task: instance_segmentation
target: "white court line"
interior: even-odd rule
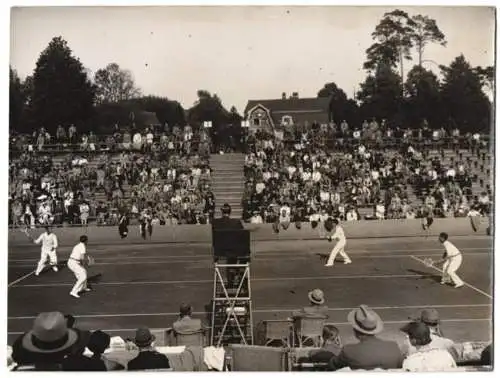
[[[493,321],[488,318],[477,318],[475,319],[441,319],[440,322],[453,322],[457,323],[468,322],[476,322]],[[135,332],[138,328],[118,328],[114,329],[101,329],[101,331],[106,332]],[[407,320],[391,321],[384,321],[384,324],[405,324],[409,322],[408,318]],[[340,326],[351,326],[351,323],[347,322],[336,322],[333,324]],[[16,332],[8,332],[9,335],[18,335],[26,333],[24,332],[20,332],[14,331]],[[151,331],[163,331],[169,328],[151,328]],[[95,331],[94,329],[90,331]]]
[[[10,287],[16,284],[17,283],[22,281],[34,274],[36,271],[37,270],[33,270],[33,271],[23,276],[8,284],[8,287]],[[32,266],[31,264],[30,266]]]
[[[393,306],[370,306],[371,309],[380,311],[385,310],[402,310],[409,309],[409,310],[429,308],[441,309],[454,308],[467,308],[492,307],[492,304],[459,304],[455,305],[423,305]],[[75,315],[75,318],[101,318],[118,317],[165,316],[177,316],[179,312],[165,312],[163,313],[139,313],[105,314],[97,314]],[[293,309],[254,309],[252,313],[269,313],[292,312],[297,311],[298,307]],[[8,317],[8,320],[22,320],[35,319],[37,316],[19,316],[15,317]],[[345,307],[343,308],[328,308],[327,312],[346,311],[350,311],[356,308],[351,307]],[[193,312],[194,315],[205,315],[207,312]]]
[[[383,279],[406,278],[419,278],[426,277],[429,275],[413,274],[407,274],[405,275],[354,275],[332,276],[319,276],[297,277],[258,278],[252,278],[252,282],[259,281],[289,281],[312,280],[329,280],[334,279],[338,280],[345,279]],[[204,280],[188,280],[166,281],[148,281],[126,282],[107,282],[96,284],[96,286],[134,285],[152,285],[159,284],[157,285],[166,284],[164,285],[173,284],[196,284],[213,283],[213,279],[208,279]],[[39,284],[17,285],[16,288],[35,287],[50,287],[69,286],[73,286],[75,283],[47,283],[45,284]]]
[[[420,252],[442,251],[442,248],[415,249],[395,250],[391,250],[390,248],[378,249],[373,249],[367,248],[365,249],[349,249],[348,252],[354,254],[364,254],[381,253],[386,254],[397,253]],[[292,253],[295,252],[288,249],[280,250],[271,250],[267,249],[259,250],[257,249],[252,253],[261,255],[274,254]],[[188,255],[175,255],[171,256],[167,255],[164,257],[181,258],[186,257],[203,256],[212,257],[212,253],[204,253],[206,254]],[[469,250],[481,250],[492,251],[494,247],[465,247],[460,249],[464,251]],[[116,253],[116,251],[105,250],[101,251],[92,251],[93,253],[98,255],[102,253],[103,255]],[[35,252],[22,250],[24,251],[8,252],[12,255],[17,254],[29,254],[31,255]],[[326,249],[329,250],[328,246],[332,243],[325,243]],[[129,258],[140,258],[143,256],[132,256]],[[116,258],[122,257],[119,254]]]
[[[464,281],[463,281],[465,286],[466,286],[483,295],[491,299],[493,299],[493,297],[489,294],[474,286]],[[424,261],[421,259],[412,255],[411,258],[425,265]],[[439,272],[442,273],[442,270],[433,266],[429,267]]]
[[[124,265],[147,264],[183,263],[200,262],[211,262],[213,257],[205,255],[201,255],[199,256],[184,256],[185,260],[179,260],[175,259],[171,260],[169,256],[153,256],[135,257],[133,261],[123,261],[131,259],[131,257],[98,257],[99,261],[104,260],[108,262],[98,262],[93,265]],[[356,256],[356,259],[377,259],[406,258],[410,256],[406,254],[384,255],[370,255],[372,254],[360,255],[351,253],[352,256]],[[283,256],[267,254],[261,256],[263,257],[255,256],[253,257],[253,261],[274,261],[283,258]],[[295,261],[308,259],[322,253],[318,252],[313,252],[315,253],[303,254],[297,256],[287,257],[285,261]],[[16,263],[10,266],[13,268],[19,268],[30,267],[33,265],[21,264],[16,264],[22,262],[29,262],[33,263],[39,261],[36,259],[25,259],[21,260],[9,260],[9,262]],[[469,252],[467,255],[471,257],[481,257],[491,255],[487,252]],[[418,254],[413,256],[424,257],[441,255],[441,253]],[[153,261],[140,261],[140,259],[147,260],[155,260]],[[323,255],[329,255],[326,251]]]

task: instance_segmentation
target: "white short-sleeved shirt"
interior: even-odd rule
[[[404,371],[413,372],[429,372],[448,371],[456,367],[456,363],[451,354],[446,349],[433,349],[423,348],[420,350],[411,354],[403,361],[403,365],[402,367]]]
[[[338,239],[339,242],[346,242],[346,239],[344,231],[342,227],[338,225],[337,225],[335,229],[335,231],[333,235],[332,234],[332,239]]]
[[[73,247],[70,257],[72,259],[80,261],[84,259],[86,252],[86,248],[85,244],[84,244],[80,242],[81,243],[79,243]]]
[[[280,209],[280,217],[279,217],[281,221],[285,221],[290,220],[291,210],[292,209],[288,206],[282,206]]]
[[[42,244],[42,249],[50,250],[54,248],[54,249],[58,247],[58,241],[56,235],[53,233],[48,234],[47,232],[43,232],[35,241],[36,244]]]
[[[450,242],[449,241],[445,241],[443,244],[443,245],[445,248],[447,257],[453,257],[461,254],[460,250]]]

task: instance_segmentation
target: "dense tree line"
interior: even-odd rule
[[[367,75],[354,98],[349,98],[345,92],[334,83],[327,83],[316,95],[330,98],[330,112],[334,121],[339,122],[346,120],[352,125],[360,125],[364,119],[384,119],[391,125],[405,127],[419,127],[425,120],[432,128],[457,127],[464,131],[480,130],[487,131],[491,129],[492,105],[485,93],[494,91],[494,67],[472,67],[463,55],[457,56],[448,66],[440,66],[441,80],[431,71],[423,67],[425,63],[434,61],[424,59],[426,47],[430,44],[446,45],[446,38],[434,19],[421,15],[411,15],[399,10],[385,14],[372,33],[373,43],[366,51],[366,60],[363,65]],[[112,62],[92,75],[73,54],[66,41],[56,36],[41,53],[33,73],[22,81],[14,69],[10,67],[10,129],[28,133],[41,127],[53,132],[60,124],[66,126],[74,123],[81,130],[91,129],[101,132],[111,131],[116,123],[121,127],[132,124],[131,113],[145,111],[155,113],[161,124],[202,126],[204,121],[212,121],[212,134],[218,135],[238,129],[242,118],[234,106],[228,111],[218,96],[202,89],[197,92],[198,99],[190,109],[183,109],[180,103],[164,97],[144,96],[136,85],[132,73]],[[417,56],[417,61],[404,78],[405,67],[413,60],[413,56]]]

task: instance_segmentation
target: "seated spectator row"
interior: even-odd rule
[[[9,169],[9,199],[10,205],[9,220],[11,225],[62,224],[86,225],[89,219],[96,219],[99,225],[109,224],[114,225],[118,223],[119,214],[125,212],[136,218],[146,210],[153,216],[153,222],[157,224],[204,223],[213,216],[214,199],[211,187],[211,172],[208,159],[194,153],[180,155],[162,151],[148,153],[136,152],[122,152],[119,156],[108,153],[69,155],[62,158],[37,152],[21,154],[17,159],[11,161]]]
[[[328,216],[334,216],[346,220],[360,220],[360,208],[373,208],[364,218],[391,219],[423,217],[430,213],[436,216],[466,216],[471,209],[486,215],[490,210],[491,190],[489,186],[478,196],[473,196],[472,181],[477,179],[472,173],[474,167],[470,158],[464,159],[460,149],[456,152],[458,159],[452,158],[446,166],[438,156],[431,156],[425,149],[420,151],[412,144],[404,144],[397,150],[387,150],[374,147],[369,148],[357,140],[341,153],[331,152],[324,146],[314,146],[306,132],[299,142],[290,144],[274,135],[259,131],[248,139],[248,152],[245,163],[245,176],[247,181],[243,201],[244,219],[253,223],[274,222],[285,212],[291,213],[291,221],[319,220]]]

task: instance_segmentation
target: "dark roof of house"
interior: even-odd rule
[[[325,97],[319,98],[292,98],[282,99],[260,100],[249,100],[245,109],[245,113],[254,107],[260,104],[272,112],[279,111],[277,112],[285,111],[289,112],[309,110],[324,111],[328,112],[329,107],[330,99]]]
[[[302,119],[309,120],[313,119],[320,123],[328,122],[330,98],[325,97],[321,97],[319,98],[292,98],[282,99],[260,100],[249,100],[245,109],[245,116],[253,108],[260,105],[269,110],[275,123],[279,123],[279,121],[283,115],[288,114],[292,116],[296,122],[301,122]]]

